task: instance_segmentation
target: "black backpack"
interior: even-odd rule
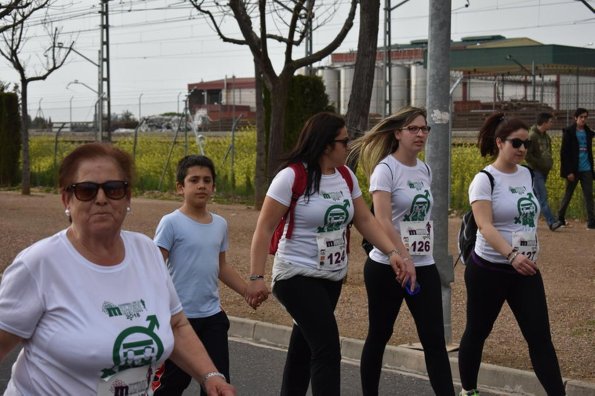
[[[478,228],[471,209],[463,215],[461,224],[458,235],[458,245],[459,255],[453,266],[455,266],[462,259],[462,264],[468,265],[472,251],[473,252],[476,241],[476,236]],[[492,194],[494,187],[494,178],[492,174],[485,170],[481,170],[480,172],[485,173],[489,178]]]
[[[470,257],[476,242],[476,236],[478,228],[471,209],[463,215],[461,224],[458,235],[458,245],[459,255],[453,266],[456,266],[460,259],[464,265],[469,265]],[[489,178],[492,194],[494,187],[494,179],[492,174],[485,170],[481,170],[480,172],[485,173]],[[534,173],[532,169],[528,167],[526,167],[530,172],[532,183],[534,179]]]

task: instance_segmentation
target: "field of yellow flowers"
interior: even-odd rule
[[[134,153],[137,177],[135,184],[136,193],[156,191],[166,192],[175,190],[175,169],[178,159],[187,154],[201,154],[201,149],[193,136],[174,138],[165,134],[140,135],[135,148],[133,136],[117,137],[114,144],[126,151]],[[256,143],[256,133],[252,128],[235,134],[233,150],[231,135],[219,137],[206,137],[203,146],[204,154],[213,160],[217,169],[217,195],[224,197],[234,197],[247,202],[251,201],[254,190],[254,182]],[[54,138],[49,136],[35,136],[30,139],[31,175],[32,185],[51,188],[56,186],[57,163],[79,143],[66,139],[60,139],[56,142]],[[481,157],[476,146],[471,144],[458,144],[451,147],[451,195],[450,206],[452,211],[463,211],[469,208],[467,193],[468,186],[476,172],[491,161]],[[547,181],[550,206],[555,214],[564,193],[564,180],[559,177],[559,153],[560,138],[553,137],[554,167]],[[584,219],[586,215],[580,190],[576,192],[567,213],[567,217]],[[367,190],[368,182],[359,170],[357,174],[363,191]]]

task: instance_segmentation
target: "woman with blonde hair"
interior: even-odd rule
[[[433,256],[433,224],[430,219],[433,200],[430,188],[432,175],[430,169],[418,156],[424,148],[430,129],[426,120],[426,111],[420,108],[406,107],[382,120],[368,132],[354,142],[350,154],[350,158],[359,157],[359,162],[370,181],[370,188],[376,217],[381,225],[381,230],[389,237],[403,259],[414,263],[419,285],[404,288],[395,279],[386,257],[375,246],[370,252],[364,268],[364,279],[368,296],[369,314],[369,331],[363,348],[360,367],[363,395],[378,395],[378,389],[384,350],[393,332],[393,327],[404,299],[413,317],[424,352],[428,374],[432,388],[437,395],[454,395],[451,371],[445,344],[442,311],[441,286],[439,275]]]

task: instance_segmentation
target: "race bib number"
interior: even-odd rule
[[[517,232],[512,232],[512,246],[518,250],[518,252],[526,256],[531,260],[535,262],[537,259],[539,250],[539,246],[536,233],[535,231],[521,231]]]
[[[425,221],[400,221],[400,232],[402,241],[411,256],[416,255],[420,256],[431,255],[433,254],[433,221],[429,220]]]
[[[143,366],[141,367],[131,368],[120,372],[110,377],[100,380],[97,387],[97,396],[149,396],[153,395],[153,391],[149,387],[150,382],[154,373],[152,367],[154,366]]]
[[[344,268],[347,264],[346,241],[346,233],[345,229],[325,232],[317,234],[317,242],[319,253],[319,264],[318,268],[321,270],[335,271]]]

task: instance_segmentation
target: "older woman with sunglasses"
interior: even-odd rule
[[[59,183],[66,215],[71,223],[68,228],[34,244],[20,253],[6,270],[0,285],[0,360],[20,343],[23,347],[13,367],[5,395],[39,395],[43,394],[70,395],[144,395],[149,389],[156,369],[168,356],[203,384],[209,395],[234,395],[235,391],[218,372],[183,314],[181,305],[158,249],[148,237],[120,229],[130,207],[133,168],[131,156],[107,144],[94,143],[80,146],[63,159],[59,172]]]
[[[527,124],[518,119],[506,119],[503,113],[495,113],[486,119],[479,133],[478,143],[481,156],[494,156],[496,160],[475,176],[469,188],[469,197],[473,213],[478,226],[477,239],[470,263],[465,269],[465,281],[467,292],[467,324],[460,344],[459,357],[459,368],[462,387],[461,395],[478,395],[477,380],[484,343],[490,333],[504,302],[508,303],[528,344],[529,353],[535,373],[548,395],[564,395],[565,391],[555,350],[551,338],[547,306],[543,282],[538,264],[539,252],[537,229],[540,207],[532,187],[532,176],[528,168],[519,165],[525,158],[530,142]]]

